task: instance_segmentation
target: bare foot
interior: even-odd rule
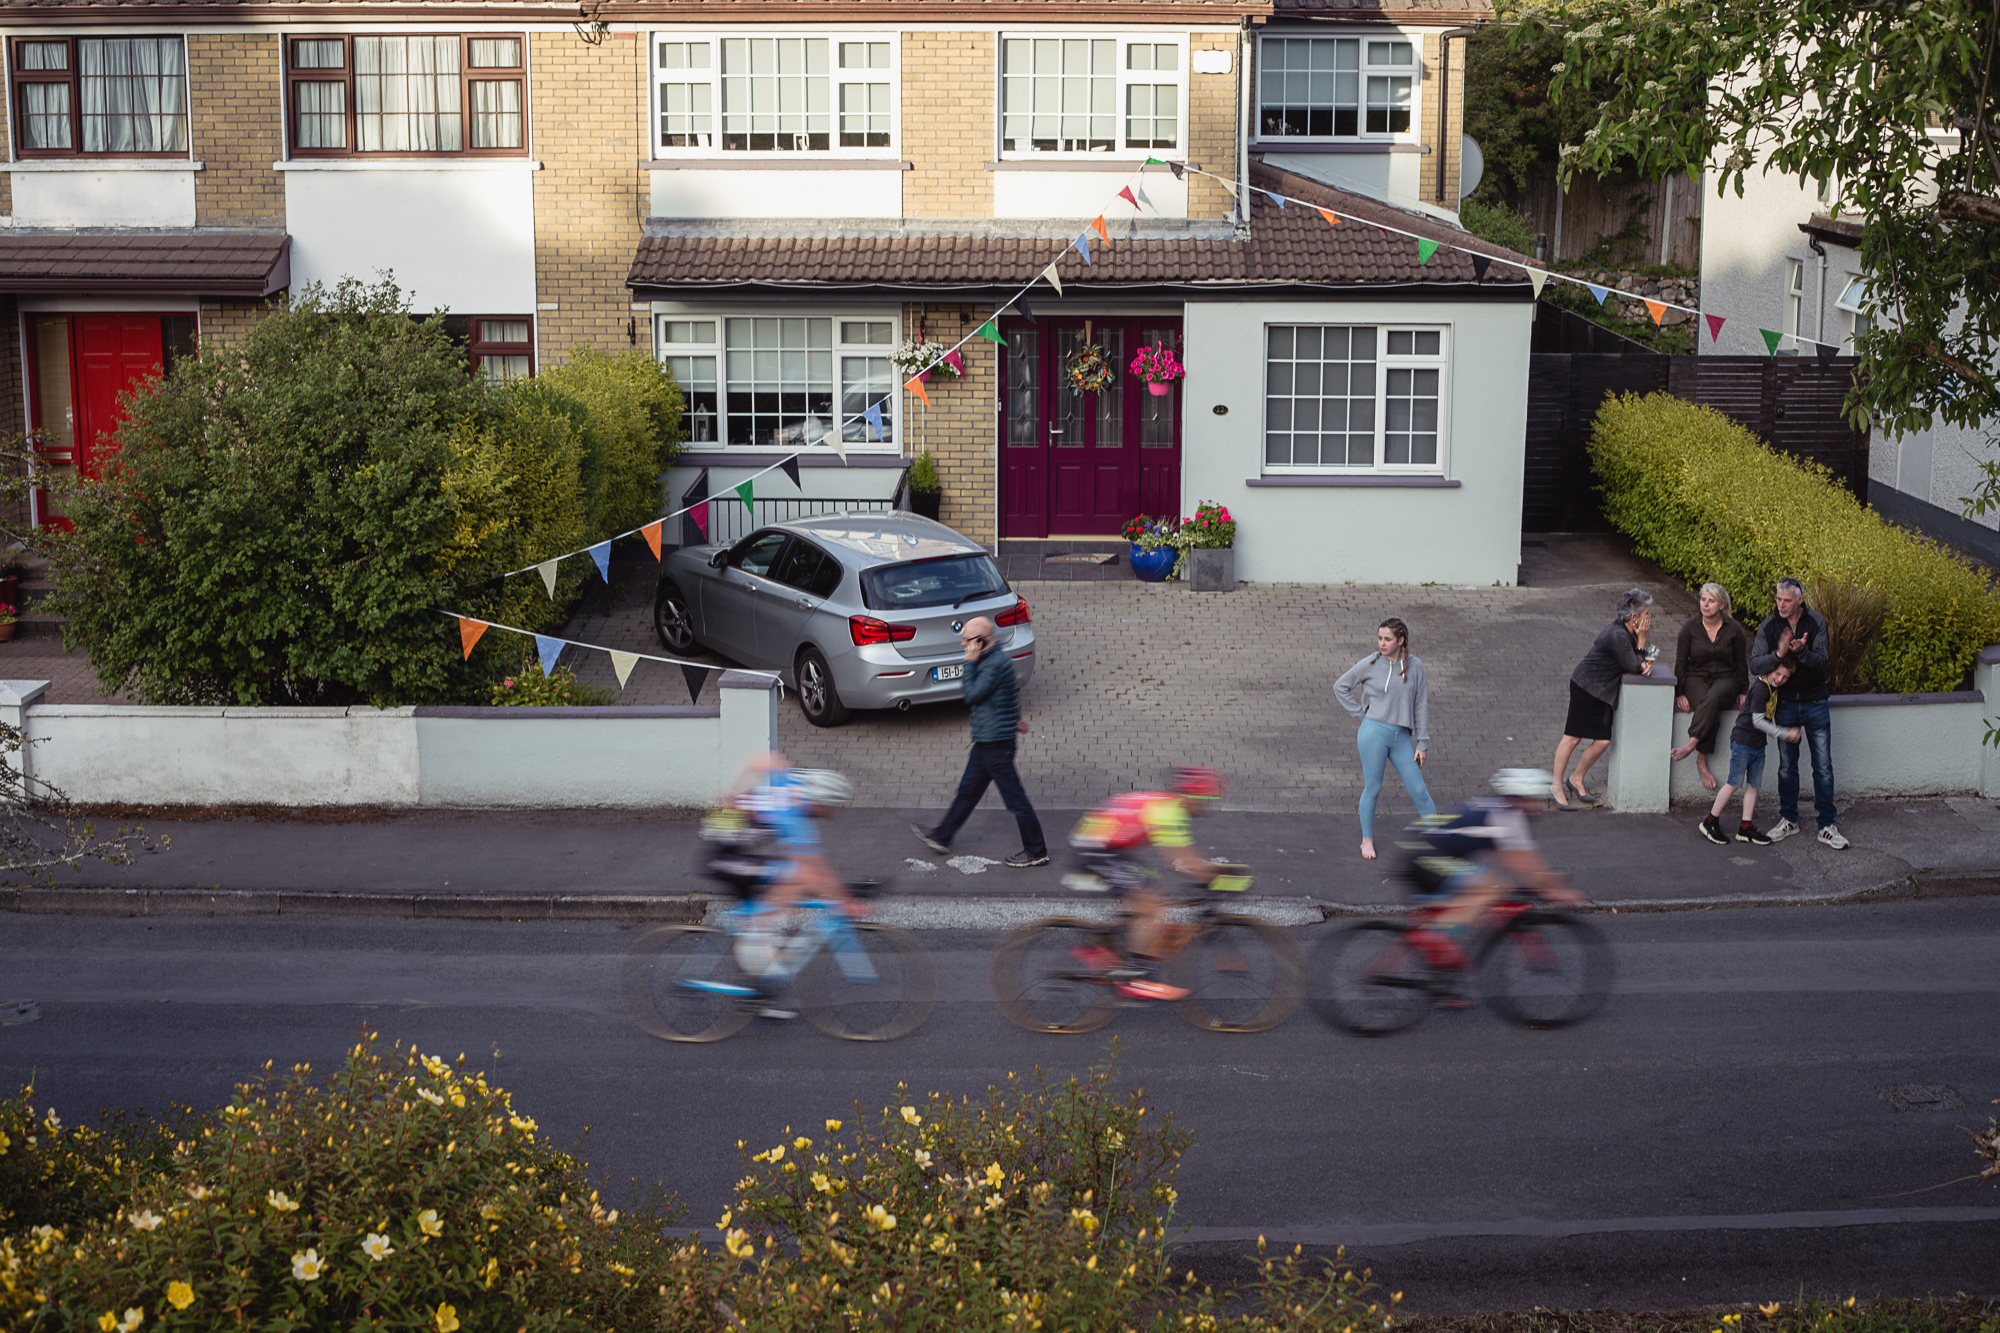
[[[1705,755],[1697,755],[1697,765],[1701,781],[1704,787],[1709,790],[1715,790],[1719,784],[1717,779],[1708,766]]]
[[[1675,762],[1682,761],[1695,751],[1696,741],[1691,740],[1682,745],[1674,748],[1670,751],[1670,759]]]
[[[1363,838],[1360,844],[1361,859],[1368,860],[1378,859],[1372,838]]]

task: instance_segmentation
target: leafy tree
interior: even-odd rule
[[[1562,39],[1547,30],[1524,30],[1505,23],[1485,27],[1466,41],[1464,106],[1465,132],[1480,145],[1486,167],[1477,195],[1506,202],[1509,213],[1518,213],[1528,187],[1555,174],[1563,144],[1578,142],[1597,116],[1595,103],[1575,97],[1558,104],[1551,98],[1552,69],[1562,59]]]

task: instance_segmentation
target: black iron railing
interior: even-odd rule
[[[711,494],[708,468],[704,468],[678,500],[681,508],[707,501],[705,533],[691,512],[680,519],[680,544],[731,544],[760,527],[805,518],[847,512],[887,513],[907,507],[907,470],[899,477],[891,498],[755,498],[754,509],[747,509],[732,489]]]

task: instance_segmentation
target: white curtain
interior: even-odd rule
[[[462,147],[458,37],[356,38],[355,42],[356,96],[359,149],[363,151],[460,151]]]
[[[83,152],[156,152],[185,151],[187,144],[187,113],[185,65],[179,38],[80,39],[78,40]]]
[[[519,148],[522,144],[520,83],[509,81],[476,81],[471,84],[473,121],[473,148]]]

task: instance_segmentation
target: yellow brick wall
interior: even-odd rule
[[[270,311],[270,302],[261,300],[203,298],[200,308],[199,333],[201,340],[227,346],[240,342],[248,333],[251,327]]]
[[[908,32],[902,36],[902,131],[905,157],[915,168],[903,174],[903,215],[908,218],[979,218],[993,215],[993,173],[985,169],[996,153],[994,110],[996,96],[997,40],[992,33]]]
[[[1421,40],[1423,93],[1420,116],[1420,141],[1430,148],[1420,166],[1421,198],[1424,203],[1455,210],[1463,117],[1463,98],[1466,44],[1462,39],[1452,39],[1450,54],[1450,88],[1448,97],[1441,93],[1441,56],[1444,39],[1435,34],[1426,34]],[[1443,199],[1439,187],[1440,171],[1444,179]]]
[[[1236,58],[1239,44],[1236,33],[1192,33],[1191,51],[1226,50],[1232,53],[1230,75],[1189,73],[1188,115],[1189,127],[1187,160],[1200,165],[1204,170],[1229,179],[1236,174],[1237,114],[1240,103],[1242,61]],[[1233,201],[1231,189],[1210,177],[1194,176],[1189,181],[1188,217],[1199,220],[1225,219],[1232,216]]]
[[[956,382],[933,375],[925,385],[929,406],[908,390],[903,390],[904,454],[910,458],[926,448],[934,456],[943,492],[940,520],[976,542],[991,545],[997,537],[996,405],[998,394],[998,346],[976,336],[961,349],[968,375]],[[904,306],[905,335],[914,338],[916,329],[925,329],[927,340],[953,343],[990,314],[990,306],[910,305]]]
[[[282,156],[282,102],[280,38],[275,34],[232,33],[219,35],[189,35],[187,45],[193,154],[205,167],[195,178],[197,224],[204,227],[283,227],[285,222],[285,193],[282,175],[271,168]]]
[[[530,34],[533,154],[544,165],[534,179],[535,241],[538,304],[559,307],[536,310],[541,365],[558,364],[578,345],[613,351],[628,348],[627,321],[637,315],[639,346],[650,347],[647,315],[633,311],[625,281],[649,204],[649,175],[637,165],[647,154],[642,131],[646,101],[644,44],[633,34],[614,34],[594,47],[567,30]]]

